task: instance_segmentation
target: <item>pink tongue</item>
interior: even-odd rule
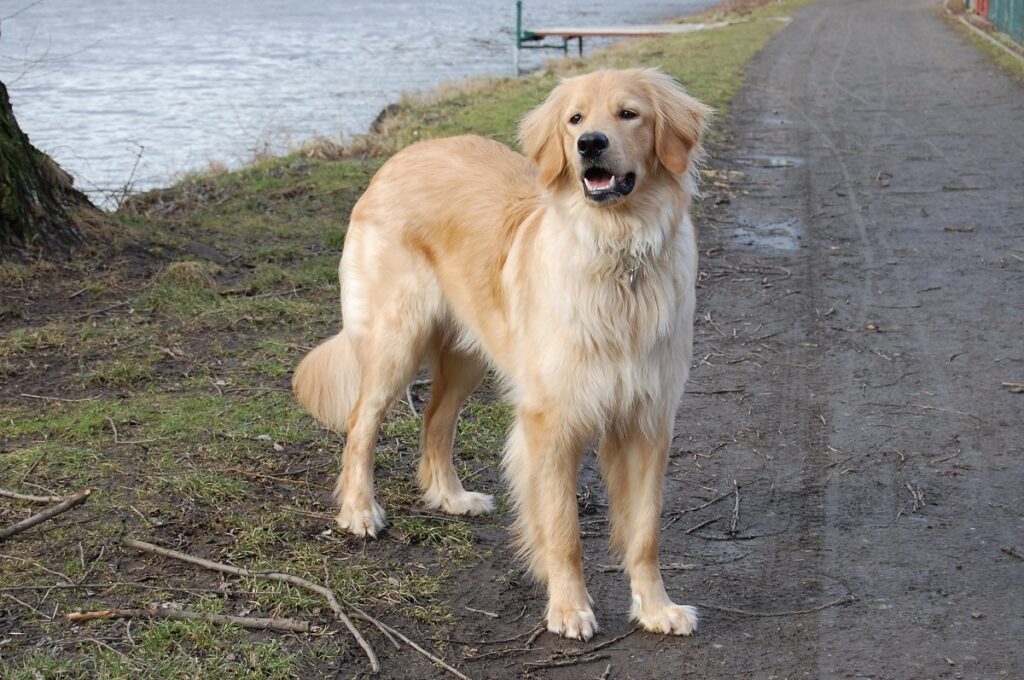
[[[590,179],[586,179],[586,183],[589,189],[594,190],[605,190],[613,187],[614,183],[614,177],[612,176],[603,177]]]

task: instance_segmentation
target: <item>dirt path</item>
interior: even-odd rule
[[[730,115],[731,149],[712,163],[719,176],[731,170],[741,193],[710,188],[702,226],[702,281],[696,369],[679,418],[667,497],[663,560],[678,567],[665,573],[669,590],[684,601],[765,613],[816,611],[780,616],[743,616],[706,607],[700,635],[686,641],[636,634],[603,650],[590,663],[537,672],[547,678],[599,678],[610,662],[612,678],[716,677],[1020,677],[1024,671],[1024,524],[1023,397],[1001,384],[1024,382],[1024,182],[1024,88],[999,72],[944,25],[932,2],[826,1],[803,10],[750,66],[748,83]],[[607,563],[603,499],[592,459],[584,476],[588,572],[603,631],[596,644],[625,632],[628,588],[624,575],[598,569]],[[541,593],[524,584],[495,589],[492,580],[510,572],[501,546],[477,574],[487,583],[455,604],[491,611],[541,613]],[[528,618],[510,626],[469,612],[457,637],[496,639],[526,629]],[[463,666],[472,677],[514,677],[522,672],[521,655]],[[530,659],[580,647],[542,637]],[[733,494],[699,510],[687,511],[732,490],[740,485],[738,515]]]

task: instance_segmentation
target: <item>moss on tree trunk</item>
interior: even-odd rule
[[[32,146],[27,136],[20,128],[15,118],[5,85],[0,81],[0,257],[26,248],[41,249],[45,251],[62,250],[83,240],[80,228],[85,212],[96,211],[85,195],[74,188],[72,178],[49,157]]]

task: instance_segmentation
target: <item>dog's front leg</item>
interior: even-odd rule
[[[548,630],[566,637],[584,640],[590,639],[598,628],[584,580],[576,492],[578,472],[582,450],[582,440],[556,411],[520,408],[517,422],[511,437],[506,461],[507,471],[519,507],[518,532],[522,550],[529,558],[534,575],[547,583],[549,599],[547,614]]]
[[[697,625],[697,611],[692,607],[673,603],[665,591],[658,560],[663,480],[672,432],[670,425],[665,425],[655,438],[645,436],[636,425],[623,431],[610,431],[603,437],[599,450],[599,459],[609,492],[611,523],[611,543],[613,553],[622,560],[631,582],[632,597],[631,616],[648,631],[681,635],[690,635]]]

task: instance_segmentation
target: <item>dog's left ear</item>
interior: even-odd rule
[[[543,189],[551,186],[566,170],[568,163],[563,146],[561,131],[561,118],[564,98],[560,88],[554,88],[545,101],[530,111],[520,120],[518,138],[526,155],[538,166],[540,184]]]
[[[712,109],[686,93],[675,79],[657,70],[645,71],[645,77],[656,112],[654,136],[655,152],[660,163],[673,174],[682,174],[688,170],[692,158],[699,158],[703,152],[702,141],[713,113]]]

